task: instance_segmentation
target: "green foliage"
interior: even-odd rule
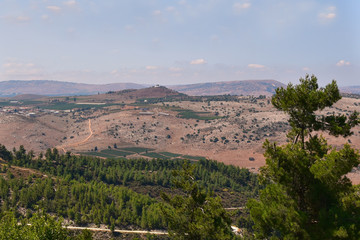
[[[1,211],[20,209],[26,209],[28,218],[39,209],[73,221],[79,225],[92,223],[120,227],[129,227],[145,229],[167,229],[167,223],[159,213],[161,205],[157,199],[161,190],[170,192],[172,171],[181,169],[185,160],[104,159],[82,156],[77,156],[69,154],[62,155],[55,149],[48,149],[44,155],[34,159],[31,152],[27,153],[24,148],[20,146],[19,150],[14,149],[14,152],[9,152],[10,156],[7,163],[16,166],[35,169],[44,175],[36,174],[28,178],[0,177],[0,203]],[[258,183],[255,175],[244,169],[213,161],[201,160],[191,164],[194,168],[194,175],[198,182],[199,186],[214,190],[221,193],[223,188],[227,188],[236,197],[240,193],[244,193],[242,199],[258,195]]]
[[[359,188],[352,186],[351,182],[346,176],[353,168],[358,166],[360,162],[360,155],[346,143],[343,148],[338,150],[328,145],[326,140],[316,134],[312,137],[311,132],[319,130],[325,130],[336,136],[340,135],[347,136],[351,134],[351,127],[359,123],[357,113],[351,115],[350,119],[346,121],[346,117],[341,115],[335,117],[317,116],[315,112],[331,105],[340,99],[338,89],[334,81],[323,89],[318,89],[316,77],[307,75],[305,79],[300,79],[301,84],[294,87],[290,84],[286,89],[278,89],[272,100],[275,106],[290,114],[290,122],[292,129],[289,135],[294,141],[282,147],[268,141],[264,142],[266,165],[261,169],[259,179],[268,186],[260,192],[260,200],[250,200],[247,205],[254,223],[255,236],[260,239],[360,239],[360,195]],[[296,140],[300,137],[301,141]]]
[[[68,231],[61,226],[62,222],[57,220],[56,219],[45,214],[35,214],[31,219],[27,220],[25,219],[19,222],[18,221],[14,214],[10,212],[7,212],[2,214],[0,221],[0,240],[16,239],[33,240],[50,240],[48,239],[57,240],[62,240],[71,239],[68,235]]]
[[[222,206],[219,198],[212,197],[210,193],[206,193],[199,185],[195,179],[193,172],[194,172],[194,167],[187,163],[185,163],[182,171],[174,171],[174,186],[183,191],[184,195],[177,195],[173,196],[163,193],[162,196],[163,200],[171,206],[165,206],[161,209],[168,224],[169,230],[168,228],[170,239],[190,239],[194,240],[209,239],[229,239],[233,238],[230,226],[231,221],[227,213]]]
[[[165,228],[166,224],[161,216],[157,215],[160,210],[160,203],[147,196],[136,193],[124,187],[109,185],[100,182],[80,183],[74,180],[69,182],[63,181],[55,181],[51,179],[36,179],[32,184],[21,179],[6,180],[0,176],[0,185],[1,199],[4,203],[3,208],[13,209],[20,207],[35,211],[39,208],[58,215],[62,217],[74,220],[76,224],[101,223],[111,226],[113,224],[124,227],[130,225],[145,228]]]
[[[107,184],[126,185],[130,183],[134,183],[142,185],[157,185],[168,188],[171,187],[170,179],[172,171],[181,169],[185,160],[178,160],[154,159],[150,160],[142,159],[102,159],[85,156],[65,155],[60,155],[56,149],[48,149],[45,154],[46,160],[38,158],[32,160],[27,153],[20,159],[13,157],[8,162],[14,165],[35,169],[47,174],[62,177],[68,180],[86,181],[87,182],[94,181],[103,182]],[[200,180],[200,184],[214,190],[218,190],[224,188],[230,188],[235,191],[245,193],[250,196],[256,196],[258,191],[258,183],[255,175],[250,173],[247,169],[239,169],[241,168],[213,161],[206,160],[201,158],[196,158],[200,160],[194,163],[196,177]]]
[[[90,230],[86,229],[84,230],[78,235],[77,235],[75,239],[78,240],[90,240],[94,239],[92,237],[92,232]]]
[[[289,114],[290,116],[289,122],[292,128],[293,133],[292,136],[295,137],[295,143],[300,138],[304,145],[305,137],[313,131],[324,130],[335,136],[348,136],[352,134],[350,130],[352,127],[359,123],[358,114],[356,111],[348,118],[344,115],[334,116],[324,116],[318,117],[315,112],[331,106],[341,98],[336,82],[334,80],[324,88],[319,88],[316,77],[313,74],[312,76],[306,75],[304,79],[300,78],[300,85],[295,85],[289,84],[286,89],[281,87],[281,88],[276,89],[276,93],[272,99],[272,103],[276,108]]]
[[[7,150],[5,146],[0,144],[0,158],[6,161],[8,161],[12,160],[12,154],[11,152]]]
[[[40,105],[39,107],[43,109],[61,110],[65,110],[78,109],[86,110],[94,108],[100,108],[117,105],[115,104],[98,104],[100,105],[94,104],[76,104],[76,98],[74,98],[74,103],[64,102],[57,102],[45,105]]]

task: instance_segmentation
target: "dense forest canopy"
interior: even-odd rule
[[[106,225],[111,229],[120,228],[151,229],[167,229],[168,223],[161,212],[161,208],[165,204],[160,197],[160,192],[175,193],[181,193],[172,187],[172,174],[174,170],[181,170],[186,160],[140,159],[103,159],[86,156],[79,156],[68,153],[61,155],[57,149],[49,149],[43,154],[35,157],[32,151],[27,152],[23,146],[10,151],[0,144],[1,169],[0,186],[1,212],[15,211],[15,216],[29,219],[40,210],[73,221],[76,225],[85,226],[89,224]],[[257,196],[259,188],[256,176],[247,170],[208,160],[200,160],[189,163],[194,167],[194,176],[199,186],[207,192],[214,192],[219,196],[225,194],[234,196],[226,199],[228,206],[243,206],[248,198]],[[12,170],[20,167],[34,171],[27,176],[17,176]]]

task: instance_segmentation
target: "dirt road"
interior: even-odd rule
[[[78,146],[85,143],[92,137],[93,133],[93,131],[91,127],[91,121],[89,118],[88,125],[90,133],[88,137],[83,140],[82,141],[67,145],[63,147],[59,147],[65,152],[63,153],[66,153],[66,149],[64,148],[69,148]]]
[[[136,234],[145,234],[162,235],[167,235],[169,234],[165,231],[155,231],[137,230],[115,230],[113,231],[119,233]],[[98,231],[107,232],[111,232],[111,230],[109,229],[102,228],[78,227],[68,226],[64,228],[66,228],[72,230],[87,230],[85,229],[92,231]]]

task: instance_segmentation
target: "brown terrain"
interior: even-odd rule
[[[165,87],[153,87],[145,89],[116,92],[91,96],[78,97],[76,101],[71,103],[78,107],[67,110],[39,111],[31,115],[21,112],[30,111],[37,111],[37,107],[25,106],[25,102],[19,104],[17,111],[5,111],[8,107],[3,107],[0,113],[0,143],[10,149],[24,145],[27,150],[33,150],[37,153],[55,147],[62,150],[77,153],[91,152],[96,148],[100,150],[112,148],[115,144],[119,147],[144,147],[154,149],[158,152],[170,152],[184,155],[201,156],[237,166],[248,168],[255,172],[265,164],[262,146],[265,139],[282,144],[286,143],[286,133],[289,128],[286,115],[282,112],[276,110],[270,103],[270,98],[240,97],[235,97],[227,101],[210,101],[205,97],[201,101],[177,100],[175,98],[185,96]],[[350,98],[343,98],[331,108],[325,109],[322,113],[329,114],[338,113],[347,114],[360,109],[360,99]],[[360,150],[360,127],[357,125],[352,136],[345,139],[326,136],[335,147],[340,148],[347,143]],[[192,117],[188,119],[179,117],[179,110],[191,110],[200,116],[209,117],[207,121]],[[50,98],[43,100],[45,105],[54,101],[68,103],[74,100],[63,98]],[[354,182],[360,183],[360,173],[355,170],[350,175]],[[81,106],[86,105],[98,106],[81,111]],[[150,103],[153,98],[163,98],[161,102]],[[135,154],[130,157],[144,157]]]

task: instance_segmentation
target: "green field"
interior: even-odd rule
[[[160,154],[166,156],[167,157],[174,158],[182,156],[183,155],[179,154],[168,152],[159,152]]]
[[[112,155],[118,157],[122,157],[130,155],[132,155],[135,153],[131,152],[130,152],[118,150],[113,149],[115,150],[102,150],[101,153],[106,153],[104,154]]]
[[[185,159],[192,160],[204,160],[207,158],[200,156],[196,156],[186,155],[181,156]]]
[[[212,115],[210,112],[197,112],[187,109],[177,109],[179,110],[175,110],[178,112],[177,117],[183,118],[186,119],[206,120],[212,120],[217,119],[222,117]]]
[[[84,109],[99,108],[115,105],[113,104],[104,104],[100,105],[90,104],[80,104],[64,102],[58,102],[60,103],[55,103],[47,105],[41,106],[40,107],[44,109],[59,110],[69,110],[77,108],[80,109]]]
[[[150,152],[142,154],[141,155],[153,158],[165,159],[169,159],[169,157],[167,157],[158,153],[154,152]]]
[[[127,151],[128,152],[141,153],[145,153],[147,151],[153,151],[154,149],[147,148],[137,147],[127,147],[123,148],[119,148],[119,150]]]

